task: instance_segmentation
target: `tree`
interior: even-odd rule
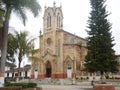
[[[11,34],[8,34],[8,41],[7,48],[8,46],[7,51],[7,56],[6,56],[8,61],[10,61],[14,63],[15,61],[15,56],[17,45],[16,41],[17,43],[16,39],[13,34],[9,33]]]
[[[15,40],[12,34],[9,34],[8,36],[9,38],[8,39],[8,43],[7,56],[6,54],[7,59],[5,65],[11,69],[17,66],[14,64],[15,60],[14,54],[15,48],[15,44],[14,40]],[[0,58],[1,60],[1,55]],[[2,43],[2,42],[1,41],[1,43]]]
[[[3,19],[5,11],[0,7],[0,28],[3,27]]]
[[[2,45],[2,39],[3,35],[2,37],[3,31],[1,26],[0,29],[0,51],[1,53]],[[0,55],[1,55],[1,54],[0,53]]]
[[[1,59],[1,66],[0,68],[1,74],[4,74],[5,70],[6,54],[7,50],[7,46],[8,32],[9,23],[10,17],[12,12],[16,13],[21,19],[22,20],[24,25],[25,25],[27,17],[26,14],[26,12],[24,11],[29,10],[30,10],[34,16],[37,16],[38,15],[40,10],[40,6],[38,2],[36,1],[38,0],[0,0],[0,6],[3,5],[4,5],[5,13],[3,27],[3,38],[2,42],[3,40],[2,46],[1,53],[2,51],[1,56],[2,56]]]
[[[21,64],[22,61],[25,56],[25,55],[29,55],[31,52],[31,50],[33,46],[34,37],[33,39],[29,38],[28,37],[28,33],[26,32],[19,32],[21,33],[16,32],[15,34],[16,34],[14,38],[16,39],[15,42],[16,47],[15,45],[16,49],[16,51],[15,51],[18,56],[18,79],[20,76],[20,72],[19,72]]]
[[[17,66],[15,64],[10,62],[6,62],[6,66],[11,70],[15,70],[13,69]]]
[[[41,49],[34,49],[34,48],[33,46],[30,52],[31,55],[27,58],[29,58],[29,61],[36,62],[42,61],[42,60],[39,55],[40,55],[41,51]]]
[[[6,12],[2,9],[2,7],[0,7],[0,52],[1,52],[1,48],[2,48],[2,34],[3,34],[3,18],[4,18],[4,13]],[[2,54],[0,53],[0,54]],[[1,56],[1,55],[0,56]]]
[[[88,44],[87,42],[88,53],[85,59],[85,65],[87,69],[91,72],[95,72],[99,71],[101,74],[102,79],[103,77],[104,72],[113,72],[117,70],[118,62],[116,60],[115,51],[113,50],[113,46],[116,44],[113,44],[114,38],[112,36],[112,32],[110,31],[111,27],[111,23],[108,21],[107,17],[109,14],[106,10],[106,6],[103,4],[105,4],[105,0],[90,0],[91,8],[92,8],[88,22],[88,28],[87,32],[89,36],[88,37]]]
[[[5,66],[8,66],[9,64],[10,69],[15,69],[13,68],[17,66],[15,65],[14,65],[16,60],[15,57],[16,50],[17,46],[16,39],[12,33],[9,33],[8,35],[8,39],[7,48],[8,46],[7,51],[7,55],[6,56],[7,60],[6,61],[7,65]]]

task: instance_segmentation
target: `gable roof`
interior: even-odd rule
[[[76,37],[85,41],[86,41],[88,40],[76,35],[64,30],[60,29],[58,29],[57,32],[62,32],[70,35]]]

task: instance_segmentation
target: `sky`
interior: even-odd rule
[[[39,34],[40,30],[43,31],[43,20],[44,8],[45,6],[48,7],[50,6],[51,7],[53,6],[53,2],[56,2],[56,5],[57,7],[62,6],[63,16],[64,17],[63,22],[63,28],[64,30],[69,32],[73,34],[75,34],[83,38],[87,37],[87,32],[85,31],[87,28],[87,22],[91,8],[90,9],[90,4],[89,0],[38,0],[40,4],[41,8],[41,11],[39,15],[35,18],[33,16],[30,12],[27,12],[28,18],[27,23],[26,21],[26,26],[24,26],[18,17],[14,14],[12,14],[10,22],[10,26],[15,28],[15,30],[21,31],[26,30],[30,32],[30,35],[36,38],[40,35]],[[119,33],[120,27],[120,11],[119,13],[120,5],[120,0],[107,0],[105,4],[107,5],[106,10],[110,13],[111,13],[108,17],[109,22],[112,23],[112,27],[111,32],[112,30],[112,36],[114,37],[115,41],[112,43],[115,43],[115,46],[113,47],[116,52],[116,54],[120,54],[120,31]],[[37,49],[39,46],[38,38],[35,43]]]

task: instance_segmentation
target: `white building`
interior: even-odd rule
[[[18,68],[11,70],[7,70],[5,73],[6,80],[9,81],[16,81],[16,80],[18,76]],[[31,68],[29,67],[22,67],[24,68],[20,68],[20,79],[29,79],[31,75]]]

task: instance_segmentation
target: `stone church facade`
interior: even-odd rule
[[[78,73],[79,75],[83,67],[84,58],[87,53],[87,49],[85,48],[87,41],[87,40],[63,30],[63,17],[62,8],[60,7],[56,7],[54,3],[53,7],[45,7],[45,9],[43,19],[43,33],[40,32],[39,41],[39,48],[41,49],[41,53],[40,53],[37,55],[41,58],[39,62],[36,62],[32,63],[32,71],[31,78],[39,78],[37,79],[46,78],[75,78]]]

